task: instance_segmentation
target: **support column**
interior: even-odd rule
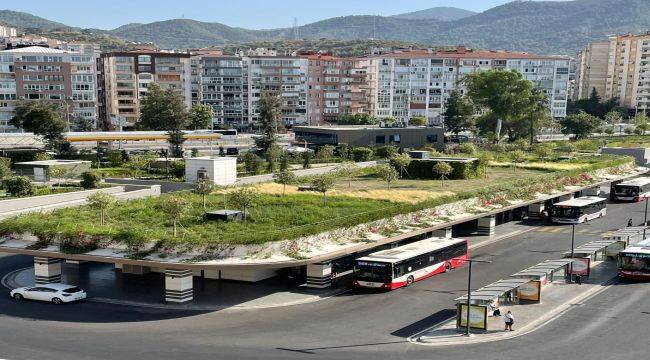
[[[599,196],[600,192],[600,187],[591,187],[593,188],[588,188],[583,190],[582,192],[584,196]]]
[[[432,235],[435,237],[448,238],[452,238],[452,227],[446,227],[444,228],[433,230]]]
[[[558,202],[561,202],[573,199],[574,197],[574,193],[569,193],[571,194],[567,194],[560,196],[559,195]]]
[[[34,257],[34,272],[35,284],[61,283],[61,278],[62,268],[60,259],[44,257]]]
[[[537,203],[531,204],[528,206],[528,218],[536,220],[541,219],[541,215],[542,213],[545,209],[545,204],[546,203],[542,202],[541,203]]]
[[[490,236],[494,234],[495,232],[496,220],[495,215],[492,215],[481,218],[478,219],[478,227],[477,231],[478,235],[486,235]]]
[[[307,264],[307,277],[305,286],[315,288],[326,288],[331,286],[332,278],[331,274],[332,272],[332,267],[331,262],[325,262],[321,263]]]
[[[193,300],[193,275],[192,270],[165,269],[165,300],[168,302],[180,303]]]

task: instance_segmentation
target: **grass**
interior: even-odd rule
[[[65,193],[84,190],[84,189],[78,186],[68,186],[62,185],[64,186],[49,187],[51,186],[38,186],[34,188],[34,194],[29,196],[38,196]],[[0,200],[6,200],[10,199],[23,198],[21,197],[13,197],[8,195],[4,190],[0,189]]]

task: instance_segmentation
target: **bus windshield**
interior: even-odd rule
[[[639,187],[637,186],[622,186],[618,185],[614,187],[614,192],[616,195],[625,196],[638,196],[639,194]]]
[[[355,278],[362,281],[379,282],[392,282],[391,271],[392,267],[390,263],[371,262],[365,261],[357,261],[355,268]]]
[[[625,270],[646,271],[650,271],[650,256],[644,255],[646,256],[640,256],[631,254],[627,254],[621,257],[619,261],[619,269]]]
[[[557,207],[553,207],[552,210],[552,216],[560,218],[579,218],[581,214],[581,212],[580,208],[576,207],[563,207],[559,206]]]

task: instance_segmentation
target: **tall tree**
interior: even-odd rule
[[[474,107],[466,97],[462,96],[460,92],[456,90],[453,90],[445,102],[445,110],[443,114],[445,129],[457,135],[461,132],[469,129],[473,124]]]
[[[523,114],[523,121],[519,121],[518,124],[527,127],[529,140],[530,145],[534,144],[537,135],[543,127],[550,126],[553,122],[553,118],[551,117],[549,105],[549,100],[545,93],[537,89],[532,89],[528,102],[525,106],[527,109]]]
[[[192,130],[205,129],[209,129],[213,120],[214,116],[214,112],[212,107],[208,105],[200,104],[196,104],[191,107],[189,115],[189,119],[188,128]]]
[[[259,101],[258,106],[260,114],[260,124],[262,132],[262,137],[256,139],[256,143],[264,155],[272,146],[276,144],[281,111],[281,101],[278,95],[268,93],[264,93]]]
[[[140,119],[136,127],[145,130],[168,131],[169,142],[172,148],[173,156],[178,157],[182,156],[182,145],[185,139],[182,132],[187,126],[189,116],[184,98],[177,90],[170,88],[163,90],[157,83],[151,83],[141,103],[140,114]]]
[[[10,124],[16,127],[35,134],[42,137],[47,148],[58,152],[66,141],[63,135],[67,128],[67,124],[60,114],[61,109],[57,104],[41,101],[30,101],[28,102],[21,102],[16,105],[15,110],[15,116],[10,120]]]
[[[576,139],[585,139],[599,128],[602,124],[602,120],[583,111],[579,113],[568,116],[559,122],[562,127],[562,133],[568,135],[573,134]]]

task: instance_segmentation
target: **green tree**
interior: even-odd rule
[[[331,145],[325,145],[320,148],[316,154],[316,158],[321,161],[326,162],[330,161],[333,158],[334,154],[334,147]]]
[[[209,129],[214,117],[214,112],[212,107],[208,105],[200,104],[196,104],[191,107],[189,115],[189,119],[188,128],[192,130]]]
[[[286,186],[289,185],[296,183],[297,179],[297,176],[292,172],[288,170],[281,170],[283,171],[276,172],[273,177],[275,183],[282,185],[283,185],[283,196],[285,195],[286,191]]]
[[[451,166],[446,162],[435,162],[433,166],[433,172],[439,176],[444,187],[444,179],[448,177],[451,173],[453,170]]]
[[[148,154],[133,155],[128,159],[130,160],[123,165],[128,169],[131,176],[135,178],[143,171],[147,170],[151,162],[155,159],[155,155],[146,153]]]
[[[303,162],[302,167],[303,165],[303,169],[306,169],[311,168],[311,163],[314,156],[313,152],[308,150],[308,151],[303,152],[301,155]]]
[[[66,175],[68,173],[68,169],[64,167],[60,166],[53,166],[48,169],[48,174],[51,180],[56,178],[55,184],[59,186],[60,186],[61,182],[61,178],[62,180]]]
[[[422,116],[415,116],[409,120],[409,125],[412,126],[425,126],[428,124],[428,120],[426,117]]]
[[[234,191],[229,194],[229,199],[232,204],[243,212],[244,221],[248,220],[247,219],[248,214],[248,209],[253,208],[259,201],[259,194],[254,188],[248,187],[241,187]]]
[[[458,91],[457,90],[453,90],[445,101],[445,110],[443,114],[445,129],[457,135],[461,132],[470,129],[473,125],[474,108],[471,102]]]
[[[184,98],[180,92],[171,88],[164,90],[156,83],[150,83],[140,106],[140,119],[136,126],[143,130],[147,130],[166,131],[168,135],[168,141],[172,149],[173,157],[182,157],[182,146],[185,140],[182,130],[186,129],[189,117]]]
[[[560,121],[560,125],[562,126],[562,133],[566,135],[573,134],[575,139],[580,140],[588,137],[602,125],[602,120],[583,111],[582,111],[577,114],[569,115]]]
[[[86,189],[93,189],[98,187],[101,181],[101,176],[98,174],[94,172],[88,171],[82,173],[82,179],[80,183],[83,188]]]
[[[492,160],[492,156],[487,152],[483,152],[478,156],[477,161],[477,174],[486,178],[488,177],[488,171],[491,160]]]
[[[0,157],[0,185],[2,184],[2,180],[12,175],[11,168],[11,160],[8,158]]]
[[[537,157],[541,160],[545,160],[551,157],[553,153],[553,149],[547,145],[542,143],[543,144],[537,144],[534,148],[533,150]]]
[[[194,185],[193,192],[202,196],[202,205],[205,212],[206,209],[206,196],[212,193],[216,187],[214,183],[208,179],[203,178],[198,180]]]
[[[527,104],[524,105],[526,109],[523,116],[523,121],[517,123],[527,127],[529,140],[529,144],[532,145],[535,143],[537,134],[540,132],[543,127],[547,127],[554,122],[550,114],[549,101],[547,95],[540,90],[536,89],[532,89],[530,96],[527,100]]]
[[[620,123],[622,121],[623,117],[620,112],[616,111],[611,111],[606,114],[605,115],[604,120],[606,124],[612,125]]]
[[[274,144],[268,148],[265,154],[265,158],[267,162],[267,170],[271,172],[275,171],[278,162],[283,152],[283,151],[279,146]]]
[[[526,154],[521,150],[515,150],[510,153],[510,157],[513,163],[513,166],[516,170],[517,165],[522,163],[526,161]]]
[[[342,177],[348,180],[348,188],[352,188],[351,187],[352,178],[358,174],[360,170],[356,163],[348,161],[345,161],[338,166],[336,172]]]
[[[91,208],[99,211],[100,219],[100,225],[105,225],[105,214],[108,209],[115,203],[116,199],[111,195],[103,191],[99,191],[94,193],[87,197],[87,203]]]
[[[394,182],[400,177],[398,173],[395,169],[394,167],[387,165],[379,165],[378,167],[377,165],[376,173],[378,177],[379,178],[387,183],[387,187],[389,191],[390,189],[391,183]]]
[[[323,197],[323,204],[325,205],[327,201],[326,198],[326,193],[331,190],[334,186],[334,179],[332,175],[328,174],[318,175],[313,178],[311,184],[312,188],[316,191],[321,193]]]
[[[337,121],[338,125],[375,125],[379,123],[379,120],[372,116],[364,113],[365,114],[344,114],[340,116]]]
[[[68,129],[68,125],[61,115],[61,107],[55,104],[43,101],[30,101],[28,102],[21,102],[16,105],[15,110],[15,116],[11,119],[9,123],[14,126],[25,130],[43,138],[47,149],[60,151],[62,144],[66,143],[63,133]]]
[[[177,224],[191,207],[190,202],[185,198],[181,196],[175,195],[171,195],[161,200],[157,205],[157,209],[163,213],[171,218],[173,223],[173,237],[177,237]]]
[[[28,177],[22,176],[9,176],[3,180],[3,186],[6,191],[10,196],[15,197],[22,197],[32,195],[34,194],[35,190],[34,186],[32,182]]]
[[[373,150],[369,148],[365,147],[357,147],[352,150],[352,157],[355,162],[362,162],[371,161],[373,156]]]
[[[281,113],[281,101],[278,95],[267,93],[263,93],[258,103],[258,106],[260,114],[260,124],[262,132],[262,136],[256,140],[256,144],[261,150],[264,155],[272,146],[276,144],[280,117]]]
[[[390,159],[390,163],[394,168],[399,169],[399,177],[402,178],[404,177],[404,173],[408,167],[411,163],[412,159],[408,154],[404,153],[405,154],[399,154],[394,156]]]

